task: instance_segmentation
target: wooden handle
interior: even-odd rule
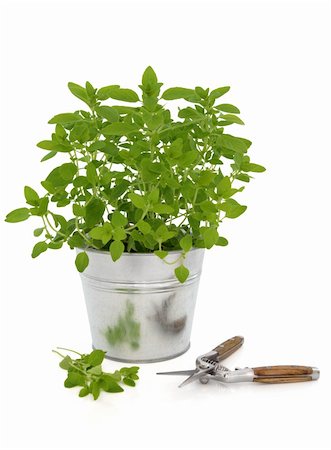
[[[307,366],[282,365],[280,366],[271,366],[259,367],[253,368],[254,374],[257,377],[253,379],[254,382],[267,383],[292,383],[297,382],[310,381],[318,379],[319,375],[319,370],[315,368]]]
[[[220,361],[228,357],[242,346],[244,342],[244,338],[240,336],[236,336],[231,338],[216,347],[217,348],[212,349],[218,353],[218,360]]]

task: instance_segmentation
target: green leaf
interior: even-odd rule
[[[262,166],[257,164],[251,163],[244,163],[241,165],[241,169],[246,172],[263,172],[266,170],[265,167]]]
[[[182,263],[180,266],[175,269],[175,274],[178,280],[182,283],[184,283],[188,277],[189,275],[189,271]]]
[[[72,362],[72,359],[67,355],[66,355],[59,364],[60,368],[61,368],[65,370],[69,370],[71,366]]]
[[[109,106],[99,106],[95,108],[96,113],[100,116],[106,119],[107,121],[112,122],[118,122],[119,120],[119,115],[116,109],[113,108]]]
[[[138,131],[137,125],[121,122],[115,122],[109,125],[108,125],[101,130],[101,133],[105,135],[106,136],[110,135],[115,136],[125,136]]]
[[[102,376],[101,381],[101,385],[104,391],[112,393],[116,393],[123,392],[123,388],[110,376],[106,374]]]
[[[87,359],[88,364],[94,367],[99,365],[103,362],[106,352],[96,349],[91,352]]]
[[[63,180],[70,182],[72,181],[74,176],[77,172],[78,170],[75,164],[73,163],[64,163],[66,164],[62,164],[59,168],[59,173]]]
[[[115,228],[113,231],[113,239],[116,241],[121,241],[126,239],[126,233],[124,229],[122,228]]]
[[[218,183],[217,188],[217,192],[221,195],[225,194],[227,192],[231,189],[231,181],[229,177],[227,176],[226,176]]]
[[[151,66],[148,66],[144,72],[142,78],[142,84],[145,89],[148,89],[154,87],[156,84],[157,86],[157,77],[154,71]]]
[[[10,223],[14,223],[23,221],[28,219],[30,215],[29,209],[27,208],[20,208],[15,210],[14,210],[7,214],[5,221]]]
[[[78,204],[73,204],[72,208],[73,210],[73,214],[77,217],[84,217],[85,215],[85,208],[82,206]]]
[[[188,252],[192,247],[192,236],[190,235],[186,235],[179,241],[180,247],[186,252]]]
[[[44,229],[45,228],[39,228],[35,229],[33,233],[35,237],[38,237],[43,233]]]
[[[229,85],[224,87],[221,87],[213,90],[210,92],[209,99],[210,97],[213,101],[214,100],[222,96],[227,93],[230,89]]]
[[[159,214],[170,214],[174,212],[174,208],[171,206],[166,204],[160,203],[158,204],[153,205],[153,211]]]
[[[98,176],[96,168],[92,161],[86,165],[86,176],[88,181],[94,186],[98,183]]]
[[[85,88],[75,83],[71,82],[69,82],[68,85],[68,87],[72,94],[87,104],[90,105],[89,99]]]
[[[223,114],[222,116],[222,120],[223,119],[230,122],[242,125],[244,125],[244,123],[238,116],[231,114]]]
[[[239,114],[240,114],[240,110],[235,106],[230,104],[222,104],[215,106],[215,108],[221,111],[230,113]]]
[[[206,248],[209,249],[215,245],[218,240],[219,237],[217,229],[212,227],[201,227],[200,229],[204,242]]]
[[[50,119],[48,123],[51,124],[69,124],[77,122],[82,120],[82,117],[80,116],[76,113],[65,113],[56,115],[51,119]]]
[[[110,252],[112,259],[114,262],[118,260],[121,256],[124,251],[124,244],[119,240],[115,241],[113,241],[110,246]]]
[[[250,141],[247,141],[241,138],[235,137],[231,135],[225,134],[223,134],[219,136],[219,143],[224,147],[235,152],[244,153],[246,152],[250,144]]]
[[[133,387],[136,385],[135,381],[133,379],[126,377],[123,378],[123,383],[126,385]]]
[[[85,210],[86,210],[85,221],[87,227],[90,228],[101,221],[105,208],[104,204],[101,200],[97,198],[94,198],[86,205]]]
[[[98,381],[92,381],[90,386],[91,388],[91,392],[94,400],[97,400],[100,394],[100,386]]]
[[[89,395],[90,392],[89,391],[88,387],[83,387],[79,392],[79,397],[84,397],[88,395]]]
[[[160,258],[160,259],[164,259],[168,254],[169,252],[161,250],[157,250],[153,252],[155,253],[154,254]]]
[[[89,258],[86,252],[82,252],[78,253],[75,260],[75,264],[77,269],[80,273],[84,272],[89,263]]]
[[[128,197],[132,202],[135,207],[140,209],[144,209],[146,208],[146,204],[145,199],[141,196],[135,193],[130,193],[129,192]]]
[[[45,140],[36,144],[39,148],[47,150],[53,150],[54,146],[54,142],[49,140]]]
[[[219,237],[216,243],[217,246],[226,246],[228,245],[228,241],[227,239],[223,237]]]
[[[110,98],[122,101],[129,102],[135,102],[139,101],[139,97],[138,97],[137,93],[130,89],[119,88],[121,87],[114,85],[113,86],[109,86],[99,89],[98,93],[97,95],[99,99],[104,100]]]
[[[144,234],[149,234],[151,232],[151,228],[150,224],[142,220],[140,220],[137,222],[137,226],[140,231]]]
[[[127,218],[118,211],[114,211],[113,215],[112,213],[111,223],[112,223],[114,227],[124,227],[126,226],[128,222]]]
[[[104,236],[104,231],[103,227],[96,227],[89,231],[89,235],[92,239],[101,240],[102,240],[103,234]]]
[[[52,151],[48,153],[39,161],[42,162],[43,162],[52,158],[58,153],[54,151]]]
[[[193,95],[195,95],[195,91],[193,89],[189,89],[180,87],[173,87],[175,88],[170,88],[163,92],[162,98],[165,100],[186,99]]]
[[[221,210],[225,211],[226,215],[226,217],[231,218],[236,218],[238,217],[246,211],[247,207],[248,206],[241,205],[236,201],[233,199],[229,199],[225,201],[227,202],[222,203],[220,207]]]
[[[39,242],[33,247],[32,254],[32,258],[36,258],[37,257],[42,253],[46,251],[48,247],[47,243],[43,241],[40,242]]]
[[[85,384],[85,376],[79,373],[75,372],[69,372],[68,375],[67,379],[65,380],[64,385],[67,388],[71,388],[77,386],[84,386]]]

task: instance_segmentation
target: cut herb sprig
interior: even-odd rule
[[[118,383],[122,383],[128,386],[134,387],[139,378],[137,373],[140,368],[136,366],[130,367],[124,367],[112,373],[102,371],[102,365],[106,352],[97,349],[88,354],[82,354],[74,350],[58,347],[57,350],[51,350],[62,358],[59,365],[62,369],[67,371],[67,377],[64,382],[65,388],[80,387],[79,396],[84,397],[91,394],[96,401],[99,398],[101,391],[113,393],[123,392],[123,387]],[[63,350],[79,356],[78,358],[74,358],[68,355],[65,355],[58,350]]]

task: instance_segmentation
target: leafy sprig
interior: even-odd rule
[[[112,373],[107,373],[102,370],[102,364],[106,352],[99,350],[94,350],[89,354],[82,354],[73,350],[61,348],[52,351],[59,355],[62,359],[58,366],[67,371],[67,377],[64,382],[65,388],[80,387],[79,396],[84,397],[91,394],[96,401],[102,391],[113,393],[123,392],[123,389],[119,383],[121,382],[129,386],[134,387],[136,382],[139,378],[137,374],[139,369],[137,366],[129,367],[125,367]],[[72,356],[62,354],[57,350],[64,350],[80,356],[74,359]]]
[[[108,250],[114,262],[125,252],[153,252],[161,258],[166,258],[170,250],[181,250],[181,258],[176,262],[175,275],[183,283],[190,273],[185,266],[185,257],[191,248],[210,248],[216,245],[227,245],[227,240],[219,234],[219,225],[226,219],[235,219],[245,212],[246,207],[233,198],[244,189],[244,185],[253,178],[252,174],[265,171],[263,166],[253,163],[248,155],[251,141],[226,132],[230,125],[243,125],[239,109],[233,105],[219,100],[230,90],[228,86],[213,89],[173,87],[160,93],[162,86],[152,68],[148,67],[142,76],[141,97],[133,90],[112,85],[96,89],[87,81],[84,87],[74,83],[67,84],[71,93],[89,107],[56,115],[48,122],[56,127],[50,138],[36,145],[47,152],[41,161],[46,161],[60,154],[67,156],[68,161],[55,167],[41,183],[47,193],[40,195],[31,187],[25,186],[24,193],[28,206],[14,210],[7,215],[6,222],[21,222],[32,216],[39,216],[43,225],[34,231],[34,236],[42,238],[31,251],[34,258],[49,249],[60,249],[65,242],[72,248],[82,249],[76,259],[76,267],[81,273],[90,263],[85,248]],[[181,101],[176,118],[168,107],[170,101]],[[66,217],[58,210],[70,206],[71,214]],[[113,103],[105,104],[109,100]]]

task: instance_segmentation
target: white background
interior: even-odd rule
[[[16,449],[325,449],[330,449],[330,137],[330,24],[328,2],[312,1],[257,2],[251,1],[150,2],[137,0],[133,2],[63,1],[53,2],[8,2],[3,12],[1,28],[3,33],[2,102],[1,201],[1,221],[7,211],[24,206],[23,186],[27,184],[39,189],[38,184],[53,167],[53,160],[40,165],[43,151],[35,147],[35,143],[48,137],[51,128],[46,121],[55,114],[80,108],[80,104],[66,89],[68,80],[83,84],[87,79],[97,87],[118,83],[125,87],[136,87],[147,64],[151,64],[166,86],[233,86],[225,100],[240,107],[246,127],[235,130],[254,141],[251,160],[267,166],[267,172],[257,175],[240,199],[249,208],[241,218],[224,224],[223,233],[230,241],[229,247],[213,249],[206,254],[190,350],[179,358],[167,362],[141,366],[139,385],[120,395],[104,395],[97,401],[77,398],[75,391],[63,389],[64,372],[57,368],[58,360],[50,351],[58,344],[89,352],[91,343],[80,280],[74,266],[74,254],[69,250],[45,253],[35,260],[29,258],[34,239],[31,232],[39,223],[2,224],[3,294],[1,300],[1,364],[1,403],[4,408],[3,429],[3,449]],[[181,378],[155,377],[155,371],[192,368],[196,357],[236,333],[246,337],[245,346],[227,362],[230,367],[275,364],[303,364],[319,366],[322,375],[318,382],[277,386],[245,385],[229,386],[192,384],[180,390],[176,388]],[[106,361],[105,368],[113,370],[122,364]]]

